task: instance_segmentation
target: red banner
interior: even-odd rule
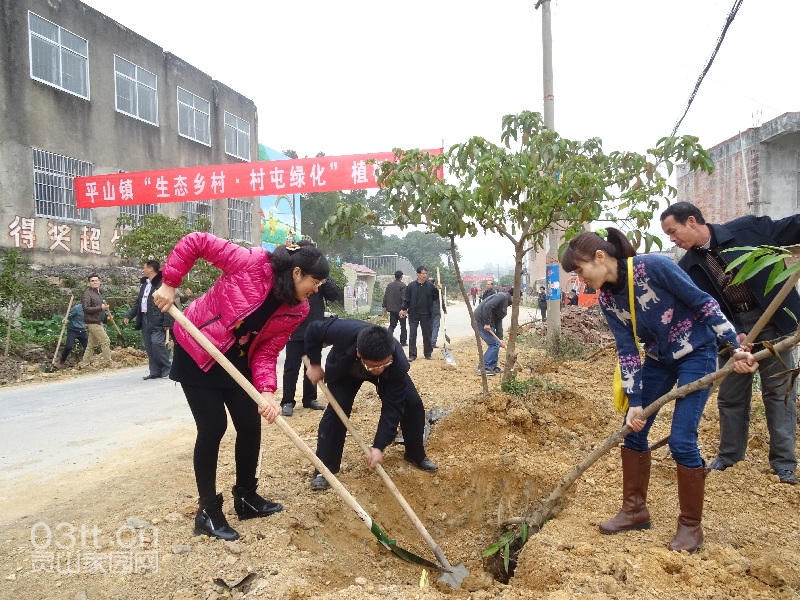
[[[494,275],[479,275],[477,276],[473,276],[461,277],[462,281],[467,282],[472,282],[492,280],[494,279]]]
[[[89,208],[232,198],[361,189],[378,187],[376,173],[381,162],[395,159],[392,152],[379,153],[231,164],[121,173],[75,178],[74,185],[77,208]],[[442,149],[427,150],[438,155]],[[374,158],[374,163],[367,163]]]

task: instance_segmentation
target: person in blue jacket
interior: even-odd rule
[[[63,368],[70,353],[73,349],[76,340],[79,341],[85,350],[88,344],[88,335],[84,321],[83,307],[82,303],[77,303],[70,308],[67,319],[62,319],[62,323],[67,324],[67,337],[58,362],[54,363],[56,368]]]
[[[623,506],[615,517],[600,524],[600,533],[611,534],[629,530],[651,528],[650,515],[646,503],[651,460],[647,436],[658,412],[642,419],[643,410],[674,387],[691,383],[716,370],[718,345],[725,345],[732,354],[737,372],[750,372],[758,368],[751,354],[740,347],[736,332],[713,298],[696,287],[685,273],[668,257],[655,254],[639,255],[621,231],[609,227],[606,240],[594,232],[582,233],[571,240],[561,259],[562,267],[568,272],[575,272],[581,280],[599,291],[599,303],[615,339],[625,392],[630,403],[624,422],[632,431],[625,437],[622,449],[623,485]],[[699,422],[709,395],[708,386],[675,401],[668,447],[676,463],[680,512],[675,536],[668,545],[669,550],[695,552],[703,543],[702,517],[706,468],[697,443]],[[635,311],[637,336],[644,348],[645,358],[641,359],[632,328],[632,311]],[[634,307],[630,303],[628,282],[633,278]],[[627,257],[633,257],[633,271],[629,273]]]
[[[727,265],[747,251],[737,248],[767,244],[785,246],[800,244],[800,214],[776,220],[748,215],[720,225],[706,223],[700,210],[689,202],[678,202],[668,207],[661,215],[661,227],[674,244],[687,251],[678,264],[698,287],[716,299],[742,339],[760,319],[765,310],[783,287],[779,284],[766,293],[766,285],[772,269],[765,269],[755,274],[744,283],[731,285],[735,272],[727,272]],[[794,381],[791,371],[796,365],[792,348],[781,353],[781,362],[771,356],[759,364],[760,381],[770,383],[762,387],[762,398],[769,435],[769,463],[780,482],[794,485],[798,483],[796,449],[797,411]],[[713,470],[723,470],[744,459],[748,443],[753,374],[730,374],[720,385],[717,397],[720,422],[720,438],[718,454],[709,466]],[[800,313],[800,294],[793,288],[754,341],[774,341],[797,330]]]
[[[314,385],[323,380],[345,413],[349,418],[356,395],[364,382],[375,384],[381,403],[381,412],[367,464],[372,470],[383,461],[383,453],[396,437],[398,422],[402,428],[405,445],[404,459],[423,471],[434,472],[439,468],[425,455],[424,443],[425,407],[409,374],[410,365],[400,344],[386,328],[358,320],[332,318],[311,322],[305,332],[305,350],[311,365],[305,374]],[[329,404],[319,423],[316,454],[332,473],[339,473],[346,433],[346,427]],[[315,471],[311,484],[311,490],[326,490],[330,486],[322,475]],[[321,366],[322,345],[331,345],[324,371]]]

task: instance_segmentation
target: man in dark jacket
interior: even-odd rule
[[[407,286],[403,281],[403,272],[399,270],[394,273],[395,280],[388,284],[385,291],[382,306],[385,311],[389,313],[390,319],[388,330],[394,335],[394,331],[398,323],[400,324],[400,340],[401,346],[407,346],[407,330],[406,325],[407,321],[406,317],[400,318],[399,313],[402,307],[404,293]]]
[[[126,315],[123,322],[127,325],[135,317],[135,329],[142,331],[143,344],[149,359],[149,374],[142,379],[146,380],[164,378],[169,376],[171,364],[166,347],[166,331],[174,324],[174,319],[167,313],[162,312],[154,303],[153,294],[162,284],[162,277],[159,260],[148,260],[143,267],[143,276],[140,281],[141,287],[136,301]]]
[[[508,307],[512,304],[513,289],[508,292],[497,292],[486,300],[482,301],[476,309],[474,315],[479,335],[487,343],[488,347],[483,358],[484,368],[488,377],[503,372],[498,366],[499,347],[506,348],[506,342],[502,341],[503,335],[503,327],[502,320],[506,316]],[[501,341],[499,342],[490,334],[492,330]],[[480,376],[481,368],[479,364],[477,372]]]
[[[424,357],[428,360],[432,359],[433,346],[432,339],[432,316],[434,312],[434,304],[439,302],[439,296],[440,284],[435,285],[428,280],[428,271],[423,265],[416,269],[417,279],[406,287],[402,306],[399,317],[409,317],[409,342],[408,361],[414,361],[417,357],[417,348],[416,344],[417,328],[420,328],[422,332]]]
[[[85,351],[88,346],[88,336],[84,320],[83,305],[79,302],[70,308],[68,315],[66,319],[62,319],[62,323],[67,324],[67,336],[65,344],[60,356],[59,361],[54,364],[56,368],[63,368],[68,357],[74,346],[76,340],[80,342]]]
[[[404,459],[424,471],[433,472],[439,469],[425,454],[423,438],[425,419],[424,405],[408,373],[409,364],[401,347],[385,328],[362,321],[341,319],[325,319],[309,323],[305,336],[305,350],[311,364],[306,376],[315,384],[324,379],[330,391],[346,414],[350,415],[356,395],[365,381],[375,384],[381,403],[381,412],[367,464],[371,469],[383,462],[383,451],[396,438],[398,422],[402,427],[405,444]],[[319,424],[316,454],[331,472],[339,473],[347,428],[329,405]],[[311,483],[311,490],[326,490],[330,484],[316,471]],[[332,345],[323,371],[321,364],[322,345]]]
[[[305,333],[308,326],[311,322],[325,318],[326,301],[333,301],[343,303],[343,292],[332,279],[328,278],[318,289],[316,293],[308,297],[309,307],[309,312],[306,318],[291,335],[285,347],[285,359],[283,369],[283,384],[281,406],[281,415],[286,416],[292,416],[295,405],[295,393],[305,345]],[[326,407],[319,403],[317,399],[317,387],[308,378],[304,367],[302,404],[305,409],[322,410]]]
[[[741,250],[723,253],[724,249],[767,244],[785,246],[800,243],[800,214],[774,221],[768,217],[745,216],[721,225],[707,224],[698,208],[687,202],[677,202],[661,214],[661,227],[673,243],[687,251],[678,264],[699,288],[714,297],[727,317],[736,328],[741,341],[757,322],[782,286],[776,286],[768,293],[764,293],[771,269],[762,270],[743,284],[730,285],[737,272],[726,272],[727,265],[745,252]],[[792,351],[782,353],[783,366],[773,357],[760,362],[759,371],[762,383],[762,397],[770,439],[769,463],[782,483],[798,484],[795,473],[797,462],[795,449],[797,423],[796,398],[790,374],[775,378],[775,374],[793,369]],[[718,406],[720,417],[720,439],[718,455],[710,465],[711,469],[722,470],[745,458],[748,436],[753,374],[730,373],[719,387]],[[796,317],[800,316],[800,295],[793,289],[755,340],[773,342],[778,338],[795,332],[797,328]],[[723,362],[729,357],[721,356]]]
[[[494,282],[490,280],[486,282],[486,286],[480,298],[480,302],[482,302],[497,292],[497,290],[494,286]]]

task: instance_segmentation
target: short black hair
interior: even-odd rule
[[[398,270],[394,272],[395,279],[401,279],[403,276],[403,272],[400,270]]]
[[[362,360],[379,361],[389,358],[394,354],[395,346],[395,339],[391,333],[384,327],[377,325],[372,325],[361,330],[358,335],[357,340],[357,348]]]
[[[423,271],[427,272],[428,270],[425,266],[421,265],[420,266],[416,268],[416,273],[418,274],[422,272]]]
[[[151,259],[145,262],[145,265],[151,267],[154,271],[159,272],[161,266],[159,261]]]
[[[660,218],[662,222],[671,215],[677,223],[684,225],[689,217],[693,217],[698,224],[702,225],[706,224],[704,218],[699,208],[688,202],[683,201],[681,202],[677,202],[669,206],[666,210],[661,213]]]
[[[99,274],[95,273],[91,273],[87,278],[87,281],[89,281],[95,277],[99,279]]]

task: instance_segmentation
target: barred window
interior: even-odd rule
[[[156,75],[116,55],[114,55],[116,94],[116,109],[121,112],[153,124],[157,126],[158,120],[157,93],[157,79]]]
[[[120,207],[120,217],[131,217],[133,220],[133,226],[138,227],[142,222],[143,216],[150,214],[155,214],[159,212],[157,204],[143,204],[139,205],[126,205]]]
[[[225,137],[225,152],[228,154],[246,161],[250,161],[250,124],[246,121],[226,111],[224,113]]]
[[[58,218],[86,222],[92,222],[92,216],[91,209],[77,209],[74,182],[75,177],[92,175],[92,164],[72,158],[33,148],[33,157],[35,216]]]
[[[197,201],[181,202],[181,213],[187,220],[190,226],[193,226],[198,218],[202,216],[207,217],[212,224],[211,233],[213,233],[213,200],[199,200]]]
[[[179,132],[181,136],[189,138],[208,146],[210,146],[210,103],[207,101],[179,87],[178,86],[177,91],[178,104]]]
[[[88,52],[88,41],[29,11],[30,76],[32,78],[83,98],[89,99]]]
[[[228,219],[229,237],[234,240],[239,241],[252,242],[251,231],[252,233],[252,202],[240,199],[228,199]]]

